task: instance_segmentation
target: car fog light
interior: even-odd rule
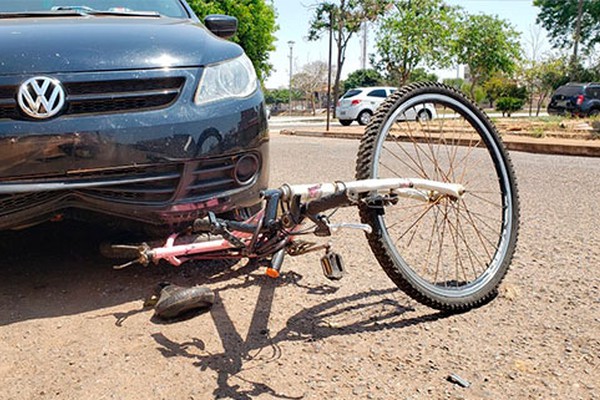
[[[257,156],[253,154],[243,156],[237,161],[234,174],[236,181],[239,185],[244,185],[248,184],[255,179],[259,171],[260,165],[259,160]]]

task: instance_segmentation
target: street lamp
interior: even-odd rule
[[[295,43],[294,41],[288,41],[287,43],[289,47],[290,51],[290,55],[289,56],[290,60],[289,75],[289,114],[291,117],[292,107],[292,78],[293,70],[292,72],[293,66],[293,47]]]

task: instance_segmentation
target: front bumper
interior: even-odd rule
[[[209,211],[221,212],[258,203],[260,191],[268,186],[268,130],[262,95],[259,90],[248,98],[198,106],[192,101],[201,72],[200,68],[162,70],[66,74],[51,75],[61,81],[85,86],[84,82],[124,82],[128,80],[142,81],[158,78],[184,78],[184,83],[172,102],[163,107],[152,107],[142,110],[109,110],[95,108],[45,121],[31,121],[20,117],[0,118],[0,229],[16,228],[37,223],[65,210],[80,209],[156,225],[176,225],[193,220]],[[235,179],[235,164],[248,153],[259,161],[259,172],[254,178],[243,182]],[[0,76],[0,89],[16,87],[28,77]]]

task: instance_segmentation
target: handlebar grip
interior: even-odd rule
[[[348,205],[351,203],[347,195],[346,191],[343,191],[324,197],[320,199],[309,202],[306,206],[305,210],[305,214],[310,215],[315,215],[328,210]]]

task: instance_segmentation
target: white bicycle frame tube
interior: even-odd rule
[[[421,179],[390,178],[392,179],[375,179],[345,182],[327,183],[323,183],[315,185],[289,185],[285,184],[280,188],[283,192],[283,200],[289,200],[299,194],[302,201],[311,201],[321,199],[321,198],[346,191],[349,198],[358,198],[360,194],[372,192],[387,191],[392,191],[400,196],[408,198],[419,199],[426,201],[431,198],[430,193],[432,192],[456,198],[460,198],[465,192],[464,185]]]
[[[394,178],[392,179],[376,179],[346,182],[326,183],[314,185],[289,185],[285,184],[279,189],[283,192],[282,200],[287,201],[299,194],[303,202],[308,202],[320,199],[324,197],[345,192],[349,199],[358,199],[360,194],[373,192],[386,191],[396,193],[402,197],[415,199],[426,202],[440,194],[459,199],[466,191],[462,185],[419,179],[410,179]],[[234,247],[230,242],[222,238],[206,242],[181,245],[175,245],[176,235],[172,235],[162,248],[156,248],[148,251],[145,256],[154,263],[163,258],[176,267],[180,265],[188,258],[178,258],[231,249]],[[232,232],[232,234],[242,241],[251,239],[252,234],[241,232]],[[251,218],[245,223],[257,223],[264,215],[262,211]],[[344,227],[342,223],[339,227]]]

